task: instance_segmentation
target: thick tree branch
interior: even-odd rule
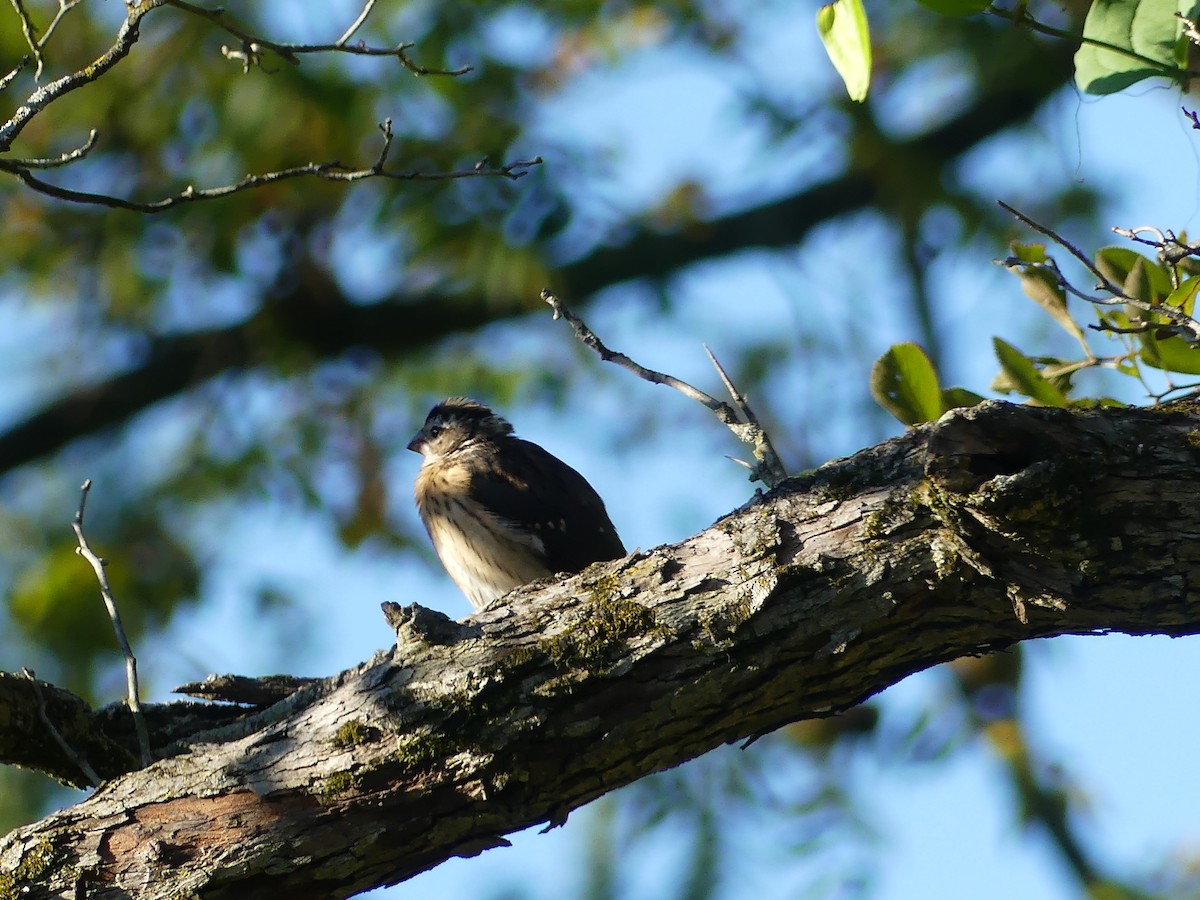
[[[928,665],[1042,636],[1115,632],[1181,635],[1200,632],[1200,615],[1189,585],[1200,577],[1200,446],[1196,416],[1152,410],[1067,411],[992,403],[949,413],[937,422],[786,483],[689,540],[593,567],[569,580],[528,585],[461,625],[392,609],[399,644],[390,652],[195,741],[189,751],[109,782],[88,800],[14,832],[0,843],[0,879],[24,876],[22,897],[168,897],[333,898],[409,877],[446,859],[501,844],[506,833],[540,822],[560,823],[570,811],[607,791],[726,743],[757,736],[799,719],[833,715]]]

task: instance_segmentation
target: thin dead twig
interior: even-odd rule
[[[0,127],[0,153],[7,152],[30,121],[46,107],[64,95],[99,79],[130,53],[140,36],[140,23],[145,16],[163,4],[167,0],[142,0],[136,6],[128,8],[128,14],[120,29],[113,45],[95,61],[84,68],[54,80],[32,93]]]
[[[35,74],[35,80],[40,79],[44,66],[44,59],[42,53],[43,43],[37,39],[36,34],[37,29],[25,8],[23,0],[9,0],[20,20],[23,35],[36,63]]]
[[[394,57],[413,74],[422,75],[460,76],[472,71],[471,65],[454,69],[437,69],[417,65],[404,53],[414,44],[402,42],[394,47],[371,47],[362,42],[351,44],[346,42],[351,34],[359,28],[370,11],[370,2],[351,27],[337,42],[324,44],[304,44],[273,41],[258,35],[254,35],[230,21],[220,8],[208,8],[183,0],[162,0],[168,5],[211,22],[240,42],[240,48],[223,47],[222,52],[226,57],[243,62],[243,71],[248,72],[251,66],[260,66],[263,50],[270,51],[292,65],[300,65],[300,55],[322,53],[339,52],[357,55]]]
[[[98,131],[92,128],[85,143],[74,149],[66,152],[55,158],[32,158],[4,159],[0,165],[0,171],[12,171],[18,169],[46,169],[57,168],[68,165],[86,157],[95,146],[98,138]]]
[[[63,753],[84,775],[92,787],[98,787],[102,780],[90,763],[76,752],[66,740],[50,719],[46,709],[45,699],[38,681],[34,672],[23,666],[20,673],[31,682],[38,702],[38,714],[39,718]]]
[[[119,645],[125,659],[127,682],[127,703],[133,718],[143,766],[150,766],[152,759],[147,728],[140,702],[136,659],[128,642],[108,580],[105,569],[107,563],[90,548],[83,531],[84,514],[87,497],[92,485],[91,479],[87,479],[82,483],[80,502],[72,524],[78,543],[76,552],[90,564],[97,577],[104,602]]]
[[[29,55],[24,55],[10,71],[0,78],[0,92],[6,90],[16,78],[29,64],[32,60]]]
[[[646,368],[622,353],[609,349],[585,323],[551,291],[543,290],[540,298],[551,307],[554,319],[563,318],[570,324],[577,339],[590,348],[604,361],[618,365],[650,383],[666,385],[705,406],[743,442],[751,445],[757,462],[753,466],[740,460],[733,460],[751,470],[750,479],[761,481],[771,490],[787,478],[787,472],[773,447],[768,435],[755,416],[744,396],[736,387],[709,349],[705,350],[732,398],[733,406],[717,399],[688,383],[668,374]]]

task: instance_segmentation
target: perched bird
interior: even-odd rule
[[[578,572],[591,563],[625,556],[625,550],[598,494],[578,472],[536,444],[513,436],[513,426],[486,406],[464,397],[451,397],[432,407],[421,430],[409,441],[408,448],[424,456],[415,484],[415,497],[420,516],[449,575],[477,610],[518,586],[558,572]]]

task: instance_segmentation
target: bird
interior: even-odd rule
[[[537,444],[514,436],[512,425],[486,405],[458,395],[436,403],[406,448],[422,455],[421,467],[415,481],[414,494],[418,512],[446,571],[477,611],[520,585],[558,573],[577,573],[594,562],[621,558],[627,553],[599,495],[581,474]]]

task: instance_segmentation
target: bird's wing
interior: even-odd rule
[[[542,543],[546,566],[553,571],[576,572],[595,561],[619,558],[625,554],[625,550],[599,496],[581,474],[536,444],[513,438],[498,446],[495,465],[472,472],[470,493],[495,516],[519,532],[536,538]]]

